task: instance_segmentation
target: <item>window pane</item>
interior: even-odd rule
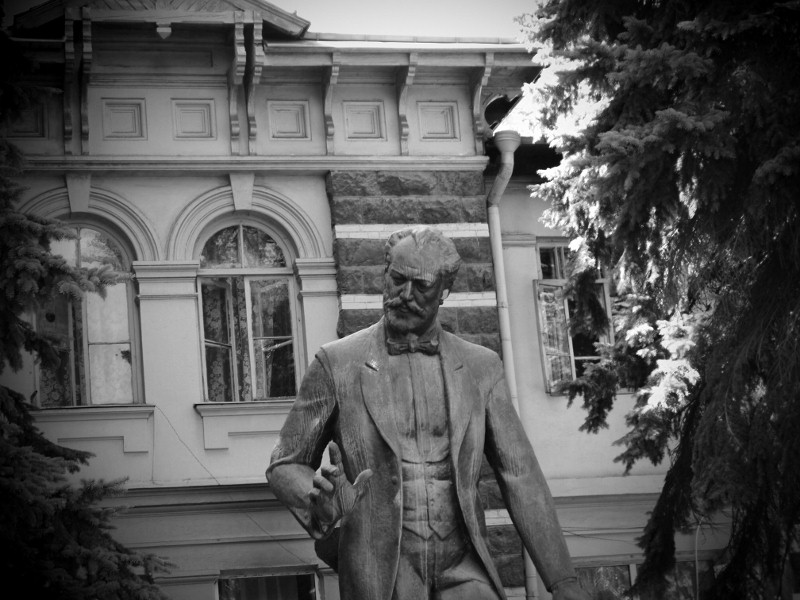
[[[258,399],[293,396],[296,392],[293,345],[292,340],[258,339],[254,341],[256,379]]]
[[[232,226],[221,230],[212,236],[205,244],[200,259],[200,266],[205,268],[208,267],[225,268],[234,267],[242,267],[242,262],[239,253],[239,243],[238,234],[239,226]]]
[[[98,231],[87,228],[81,228],[80,233],[80,250],[81,266],[89,268],[105,265],[109,265],[115,270],[121,271],[124,269],[123,264],[122,252],[116,244],[106,236]]]
[[[90,344],[97,342],[128,342],[130,338],[128,303],[128,292],[127,285],[122,283],[107,287],[105,300],[97,294],[87,294],[88,340]]]
[[[231,360],[231,350],[227,347],[213,346],[207,344],[205,348],[206,360],[206,370],[209,401],[214,402],[229,402],[233,401],[233,390]]]
[[[600,340],[595,336],[591,337],[581,333],[573,336],[572,337],[573,352],[576,357],[583,356],[598,356],[598,352],[594,344]]]
[[[538,297],[540,318],[542,329],[540,333],[547,353],[557,353],[569,355],[569,343],[567,333],[567,318],[564,305],[561,286],[539,285]]]
[[[50,408],[68,406],[72,405],[70,371],[70,352],[61,348],[58,352],[60,363],[54,367],[46,367],[42,365],[39,370],[38,379],[38,404],[44,408]]]
[[[219,594],[219,600],[316,600],[315,581],[313,574],[304,574],[300,575],[291,575],[267,577],[249,577],[225,579],[220,579],[218,584]]]
[[[77,264],[77,249],[78,243],[76,239],[67,239],[63,240],[50,240],[50,254],[63,256],[69,265],[76,266]]]
[[[572,367],[570,355],[567,318],[561,285],[550,285],[539,282],[537,286],[537,299],[540,334],[544,356],[546,382],[549,391],[553,391],[558,384],[572,379]]]
[[[215,280],[211,282],[202,282],[201,286],[202,306],[202,314],[205,339],[224,344],[229,343],[230,339],[228,312],[228,288],[225,284],[225,280]]]
[[[131,354],[130,343],[122,344],[93,344],[89,346],[90,376],[90,395],[92,404],[124,404],[133,403]]]
[[[255,338],[279,336],[292,336],[291,315],[289,304],[289,290],[288,281],[284,279],[278,280],[255,280],[250,282],[252,310],[252,320],[253,334]]]
[[[58,356],[59,362],[52,366],[40,365],[38,373],[38,402],[41,407],[52,407],[71,406],[73,402],[73,365],[74,342],[72,332],[72,305],[66,296],[59,295],[37,310],[36,321],[37,331],[51,341]]]
[[[244,266],[251,267],[257,266],[272,267],[286,267],[286,262],[282,251],[275,241],[266,233],[253,227],[247,226],[243,226],[244,245],[245,259]]]
[[[543,279],[558,279],[557,270],[555,248],[541,248],[539,251],[540,262]]]
[[[592,600],[616,600],[627,597],[624,595],[631,586],[629,565],[615,565],[611,566],[589,567],[576,569],[580,586],[587,592]]]

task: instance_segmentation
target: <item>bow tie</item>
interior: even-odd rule
[[[433,355],[439,353],[439,344],[438,340],[423,340],[397,341],[386,339],[387,349],[390,355],[397,355],[409,352],[421,352],[429,355]]]

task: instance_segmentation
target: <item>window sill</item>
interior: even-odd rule
[[[124,405],[99,405],[40,409],[31,411],[37,425],[50,438],[60,444],[72,446],[75,441],[89,442],[95,440],[122,439],[124,453],[141,452],[150,452],[152,445],[152,419],[156,406],[141,404],[126,404]]]
[[[294,397],[267,401],[215,403],[208,402],[194,405],[195,410],[203,420],[204,447],[208,450],[227,449],[231,446],[231,439],[240,436],[267,436],[277,434],[280,430],[294,402]]]

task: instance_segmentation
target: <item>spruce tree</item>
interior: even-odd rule
[[[583,428],[591,433],[604,425],[621,386],[638,390],[619,459],[628,471],[639,460],[670,463],[664,485],[640,542],[646,555],[635,587],[656,597],[665,591],[665,576],[675,564],[675,532],[724,512],[732,519],[729,545],[709,596],[716,598],[779,598],[788,555],[797,541],[800,512],[800,175],[800,1],[736,0],[622,0],[550,0],[521,20],[545,69],[531,90],[541,108],[536,122],[563,158],[532,194],[548,203],[547,221],[573,238],[572,286],[603,273],[614,280],[614,345],[599,348],[603,358],[565,388],[570,401],[580,397],[588,413]],[[600,333],[605,324],[593,316],[591,300],[579,303],[570,327]]]
[[[155,556],[133,552],[111,537],[111,519],[118,509],[100,506],[103,499],[123,493],[123,481],[84,481],[77,487],[69,483],[67,477],[89,461],[91,454],[62,447],[46,439],[34,424],[33,406],[19,393],[0,384],[0,573],[6,583],[30,598],[160,600],[166,597],[154,583],[153,576],[168,565]],[[21,191],[12,178],[20,174],[22,156],[4,135],[0,140],[0,373],[21,368],[24,353],[32,353],[42,364],[53,365],[59,358],[51,340],[38,334],[26,317],[59,293],[79,298],[85,293],[103,293],[104,288],[121,278],[106,266],[90,270],[71,267],[64,258],[50,253],[50,240],[72,237],[70,229],[57,221],[26,215],[14,210]],[[0,126],[4,130],[40,90],[24,85],[24,76],[31,68],[14,42],[0,30]]]

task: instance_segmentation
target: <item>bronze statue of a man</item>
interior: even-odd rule
[[[484,538],[484,518],[477,491],[483,453],[493,468],[510,514],[547,587],[557,600],[587,599],[578,585],[548,488],[532,448],[508,396],[502,365],[496,353],[443,331],[437,319],[439,306],[449,293],[461,261],[453,242],[431,227],[414,227],[393,233],[387,242],[384,293],[384,318],[375,325],[323,346],[308,370],[273,453],[266,475],[278,499],[285,504],[314,539],[325,539],[339,526],[338,569],[341,597],[347,600],[504,600],[504,591]],[[316,474],[327,446],[331,463]]]

